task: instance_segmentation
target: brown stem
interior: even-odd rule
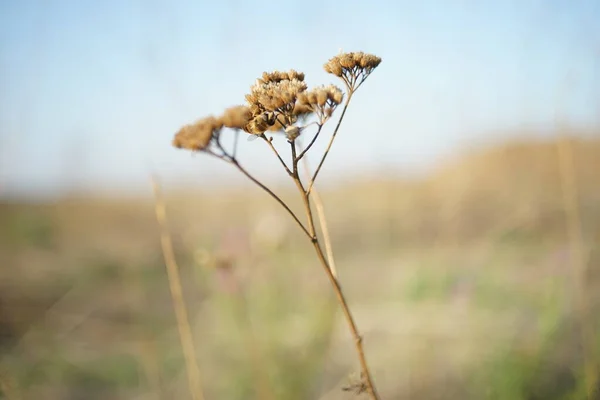
[[[344,105],[340,118],[332,135],[325,151],[309,183],[308,189],[305,193],[310,194],[311,191],[317,176],[331,148],[347,109],[353,93],[352,91],[348,91],[348,96]]]
[[[188,379],[189,390],[193,400],[204,400],[200,376],[199,367],[196,360],[196,353],[191,329],[190,325],[178,268],[170,235],[167,226],[167,220],[165,206],[158,181],[156,177],[152,177],[152,181],[155,198],[155,207],[156,217],[161,230],[161,242],[171,293],[180,339],[185,360]]]
[[[296,145],[295,140],[290,140],[292,141],[289,141],[291,149],[291,151],[293,167],[292,171],[293,171],[292,177],[294,178],[298,176],[298,170],[296,158],[297,158],[296,149]]]
[[[261,137],[266,141],[269,146],[275,154],[286,171],[289,175],[293,175],[291,171],[285,162],[282,158],[277,150],[273,145],[271,140],[267,139],[264,133]]]
[[[579,193],[576,178],[576,170],[572,144],[567,137],[560,137],[557,143],[561,184],[565,214],[568,239],[570,250],[570,255],[573,259],[572,263],[573,285],[573,293],[575,297],[575,314],[578,319],[581,337],[581,345],[584,350],[584,380],[588,397],[591,400],[597,387],[598,373],[598,367],[594,357],[594,334],[593,329],[589,322],[589,307],[587,294],[586,279],[587,267],[585,259],[584,239],[582,229],[582,221],[579,206]]]
[[[307,146],[298,156],[294,158],[294,162],[296,163],[303,158],[306,152],[310,149],[317,139],[321,131],[323,125],[319,123],[319,127],[312,139]]]
[[[362,339],[350,310],[343,291],[322,250],[318,237],[316,235],[309,194],[304,188],[297,172],[297,161],[294,166],[295,171],[293,178],[296,185],[302,197],[308,221],[309,232],[313,246],[321,264],[327,275],[334,290],[337,299],[342,309],[352,335],[354,340],[356,351],[358,355],[363,377],[369,394],[372,400],[379,400],[380,398],[374,385],[366,359],[362,343]],[[292,149],[296,148],[292,145]]]
[[[379,400],[380,398],[372,379],[372,377],[367,362],[362,343],[362,338],[359,332],[344,295],[341,287],[333,272],[329,266],[318,241],[313,241],[313,245],[320,261],[334,289],[337,298],[343,310],[344,315],[352,334],[365,382],[369,394],[372,400]]]
[[[257,179],[253,176],[244,168],[239,163],[236,158],[233,157],[225,152],[223,155],[214,153],[215,152],[207,151],[205,153],[211,156],[215,157],[233,165],[249,179],[258,186],[265,191],[279,203],[292,217],[308,237],[311,237],[310,233],[304,225],[286,203],[270,189]]]
[[[304,232],[307,236],[311,237],[310,233],[304,225],[295,214],[284,201],[271,190],[262,183],[255,178],[249,173],[234,159],[226,160],[234,165],[237,169],[253,182],[265,191],[279,203],[292,217]]]
[[[314,187],[310,194],[315,206],[321,230],[328,262],[333,274],[337,278],[337,271],[333,254],[331,238],[329,232],[328,226],[325,215],[324,206],[318,191]],[[298,145],[301,152],[300,156],[298,156],[298,160],[302,160],[307,178],[311,176],[310,168],[306,157],[302,157],[306,150],[302,151],[302,147],[300,143]],[[319,128],[320,131],[321,126]]]

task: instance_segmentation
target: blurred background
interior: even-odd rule
[[[306,73],[308,86],[342,82],[324,72],[322,65],[341,51],[365,51],[384,60],[355,95],[316,186],[324,206],[338,273],[359,327],[376,384],[384,399],[600,399],[600,3],[596,1],[382,1],[358,2],[174,1],[1,1],[0,5],[0,399],[192,399],[152,197],[151,173],[160,178],[193,341],[203,397],[207,399],[359,399],[350,389],[360,372],[353,343],[325,275],[302,233],[276,202],[223,161],[174,149],[170,141],[181,126],[239,103],[262,71],[295,69]],[[240,140],[240,161],[302,214],[296,190],[264,142]],[[335,123],[329,123],[307,159],[314,169]],[[276,136],[273,143],[284,148],[285,138]]]

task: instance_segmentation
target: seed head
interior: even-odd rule
[[[350,88],[356,88],[357,80],[360,76],[362,82],[381,62],[381,58],[371,54],[366,54],[362,52],[352,52],[339,54],[330,59],[324,66],[325,71],[341,78],[345,81]]]
[[[377,67],[381,62],[381,58],[371,54],[366,54],[362,52],[352,52],[348,53],[343,53],[335,56],[328,61],[324,66],[325,71],[333,74],[337,76],[341,76],[343,71],[347,71],[354,68],[358,68],[370,71]]]
[[[302,108],[309,109],[316,114],[322,120],[331,116],[336,107],[343,101],[343,91],[334,85],[329,85],[327,86],[320,86],[309,91],[299,94],[298,97],[297,108],[300,109]]]
[[[337,87],[333,85],[329,85],[327,86],[320,86],[311,90],[298,95],[298,102],[300,106],[313,107],[323,107],[328,103],[334,105],[339,105],[343,99],[343,92]]]
[[[271,82],[277,83],[286,80],[295,80],[304,81],[305,75],[304,73],[295,71],[293,69],[287,72],[274,71],[269,73],[270,72],[263,72],[262,77],[257,80],[257,84],[263,84]]]
[[[223,123],[218,119],[213,116],[209,116],[194,123],[186,125],[177,132],[172,142],[172,145],[177,148],[181,148],[196,151],[204,150],[209,144],[215,133],[223,127]]]
[[[264,83],[257,82],[251,89],[251,93],[246,95],[246,99],[250,106],[263,111],[275,111],[282,112],[296,101],[297,95],[307,89],[306,83],[297,79],[288,80],[272,81]]]
[[[308,117],[311,113],[312,115],[313,111],[312,108],[308,105],[302,103],[298,100],[295,105],[293,111],[293,115],[299,117],[299,118]]]
[[[224,114],[220,118],[224,126],[230,128],[239,129],[243,129],[249,122],[252,117],[252,112],[250,108],[246,106],[235,106],[229,108],[225,110]]]
[[[304,74],[293,70],[286,72],[275,71],[273,72],[264,72],[261,78],[257,79],[255,84],[251,88],[250,93],[245,96],[251,115],[249,121],[243,129],[247,132],[253,134],[261,134],[269,130],[278,131],[293,123],[298,119],[294,112],[298,95],[306,91],[307,87],[304,81]]]
[[[338,60],[330,59],[324,66],[324,68],[326,72],[334,75],[340,77],[342,77],[344,71],[339,61]]]

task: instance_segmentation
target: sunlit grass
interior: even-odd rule
[[[420,183],[370,182],[370,189],[361,189],[361,183],[321,193],[330,213],[329,220],[338,269],[369,346],[374,373],[383,398],[464,399],[585,399],[586,389],[578,323],[573,313],[570,254],[553,190],[537,191],[535,173],[531,172],[516,186],[498,179],[499,191],[512,193],[500,203],[492,191],[482,197],[478,181],[471,182],[459,197],[469,203],[471,189],[489,211],[483,223],[473,223],[468,209],[454,206],[455,214],[428,213],[448,207],[446,201],[459,198],[445,183],[438,192],[430,188],[436,177]],[[0,204],[1,231],[0,308],[0,364],[5,382],[12,382],[23,398],[185,398],[189,396],[167,281],[150,201],[78,201],[65,200],[50,207],[43,205]],[[200,195],[196,200],[167,198],[173,208],[173,238],[192,330],[197,339],[198,361],[208,399],[257,399],[256,360],[265,369],[268,382],[277,399],[349,398],[340,388],[349,384],[357,365],[347,346],[350,340],[322,274],[317,274],[309,246],[292,247],[299,236],[285,225],[280,242],[261,248],[268,241],[254,240],[256,219],[227,218],[228,205]],[[593,175],[579,169],[588,291],[592,308],[588,318],[596,337],[594,359],[599,360],[600,343],[598,309],[600,215],[592,204],[600,197]],[[221,276],[202,255],[214,253],[233,256],[231,276]],[[247,205],[254,215],[270,212],[259,195],[248,193]],[[598,158],[583,154],[581,168],[592,168]],[[253,354],[247,343],[250,329],[261,353]],[[211,203],[210,211],[198,211],[197,204]],[[236,291],[227,284],[232,276],[240,284]],[[348,228],[360,223],[363,235]],[[195,228],[197,217],[207,225]],[[378,197],[370,196],[378,184]],[[357,195],[349,199],[347,190]]]

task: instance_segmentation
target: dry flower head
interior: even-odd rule
[[[230,128],[239,129],[243,129],[250,121],[252,117],[252,112],[250,108],[246,106],[234,106],[225,110],[223,114],[220,119],[224,126]]]
[[[298,115],[294,112],[298,95],[307,90],[307,84],[304,82],[305,74],[294,70],[286,72],[276,71],[263,73],[261,78],[258,78],[256,82],[251,88],[250,94],[245,96],[251,115],[247,124],[243,129],[249,133],[259,135],[269,130],[274,131],[279,131],[296,122]]]
[[[218,119],[213,116],[209,116],[202,119],[193,124],[186,125],[177,132],[172,143],[174,147],[197,151],[203,150],[207,148],[215,133],[223,127],[223,123]]]
[[[344,95],[341,89],[332,84],[327,86],[320,86],[308,91],[299,94],[296,113],[298,112],[303,108],[315,113],[323,123],[326,118],[331,116],[336,107],[342,102]]]
[[[260,79],[251,89],[251,93],[246,95],[246,99],[250,105],[263,111],[275,111],[283,113],[287,111],[291,105],[292,110],[298,94],[306,90],[307,86],[305,82],[296,79],[290,80],[271,81],[260,83]]]
[[[344,93],[337,87],[333,85],[316,87],[308,92],[304,74],[293,69],[288,71],[280,71],[264,72],[251,88],[250,93],[245,96],[247,104],[227,108],[219,118],[210,116],[189,125],[182,127],[173,139],[173,146],[192,150],[203,150],[210,144],[211,140],[222,127],[241,129],[250,134],[261,135],[268,131],[277,131],[289,129],[300,119],[315,113],[322,123],[333,114],[336,107],[343,101]],[[355,90],[380,63],[382,59],[374,55],[361,52],[351,52],[337,55],[329,60],[324,67],[327,72],[342,78],[350,91]]]
[[[381,63],[381,58],[374,55],[361,52],[350,52],[337,55],[330,59],[324,66],[325,71],[338,77],[342,78],[351,89],[356,89],[358,79],[360,78],[358,85],[364,81],[369,74]]]
[[[271,82],[277,83],[286,80],[293,80],[304,81],[305,75],[304,73],[296,71],[292,69],[291,71],[285,72],[276,71],[270,72],[263,72],[262,77],[257,80],[257,84],[263,84]]]

